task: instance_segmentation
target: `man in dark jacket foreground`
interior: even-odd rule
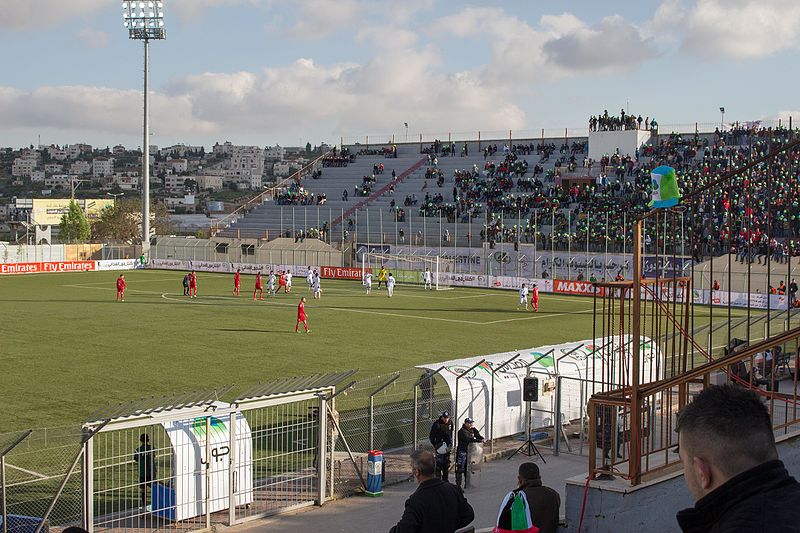
[[[737,385],[729,384],[707,388],[678,414],[679,451],[687,485],[696,502],[694,507],[677,513],[678,523],[684,532],[716,532],[763,531],[800,532],[800,484],[790,476],[778,456],[768,411],[754,392]]]
[[[559,522],[560,496],[557,491],[542,484],[539,468],[535,463],[527,462],[521,464],[518,471],[518,488],[511,493],[515,494],[520,491],[524,492],[528,505],[528,509],[531,525],[536,527],[540,533],[556,533]],[[511,515],[511,501],[501,510],[498,519],[498,527],[503,530],[512,530]]]
[[[418,488],[406,501],[403,515],[399,522],[391,529],[389,533],[453,533],[454,531],[470,524],[474,518],[474,512],[460,488],[434,477],[435,461],[433,454],[427,451],[417,450],[411,456],[413,474],[419,484]]]

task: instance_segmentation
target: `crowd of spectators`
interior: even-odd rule
[[[625,109],[621,109],[619,115],[609,115],[608,109],[596,116],[591,116],[589,120],[589,130],[593,132],[602,131],[643,130],[650,130],[654,131],[658,129],[658,124],[655,118],[646,117],[644,120],[641,115],[634,115],[626,113]]]

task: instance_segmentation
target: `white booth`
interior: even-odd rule
[[[171,443],[172,453],[171,475],[167,481],[154,483],[152,487],[152,513],[175,522],[202,515],[228,509],[230,501],[229,497],[232,491],[236,506],[251,503],[253,498],[252,445],[251,428],[242,413],[237,413],[235,420],[234,450],[231,450],[231,440],[230,415],[204,417],[166,422],[162,424]],[[234,471],[231,476],[231,459],[233,459]],[[216,402],[221,406],[229,407],[221,402]]]

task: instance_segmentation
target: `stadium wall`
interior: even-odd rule
[[[586,475],[566,479],[565,509],[567,526],[562,531],[578,532],[583,510],[583,527],[579,533],[589,533],[613,531],[619,533],[636,533],[644,531],[677,531],[676,512],[694,505],[691,494],[686,486],[681,470],[635,486],[622,479],[607,481],[591,481],[587,487]],[[776,437],[778,454],[791,475],[796,478],[800,475],[800,435],[796,433]]]

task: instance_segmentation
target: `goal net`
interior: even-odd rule
[[[363,253],[362,258],[361,273],[362,281],[367,270],[373,274],[373,285],[378,282],[378,274],[382,266],[386,268],[387,274],[392,273],[398,283],[423,285],[426,268],[431,274],[431,285],[434,290],[446,290],[451,288],[452,275],[454,271],[454,264],[453,260],[438,256],[425,256],[394,254],[370,253]]]

